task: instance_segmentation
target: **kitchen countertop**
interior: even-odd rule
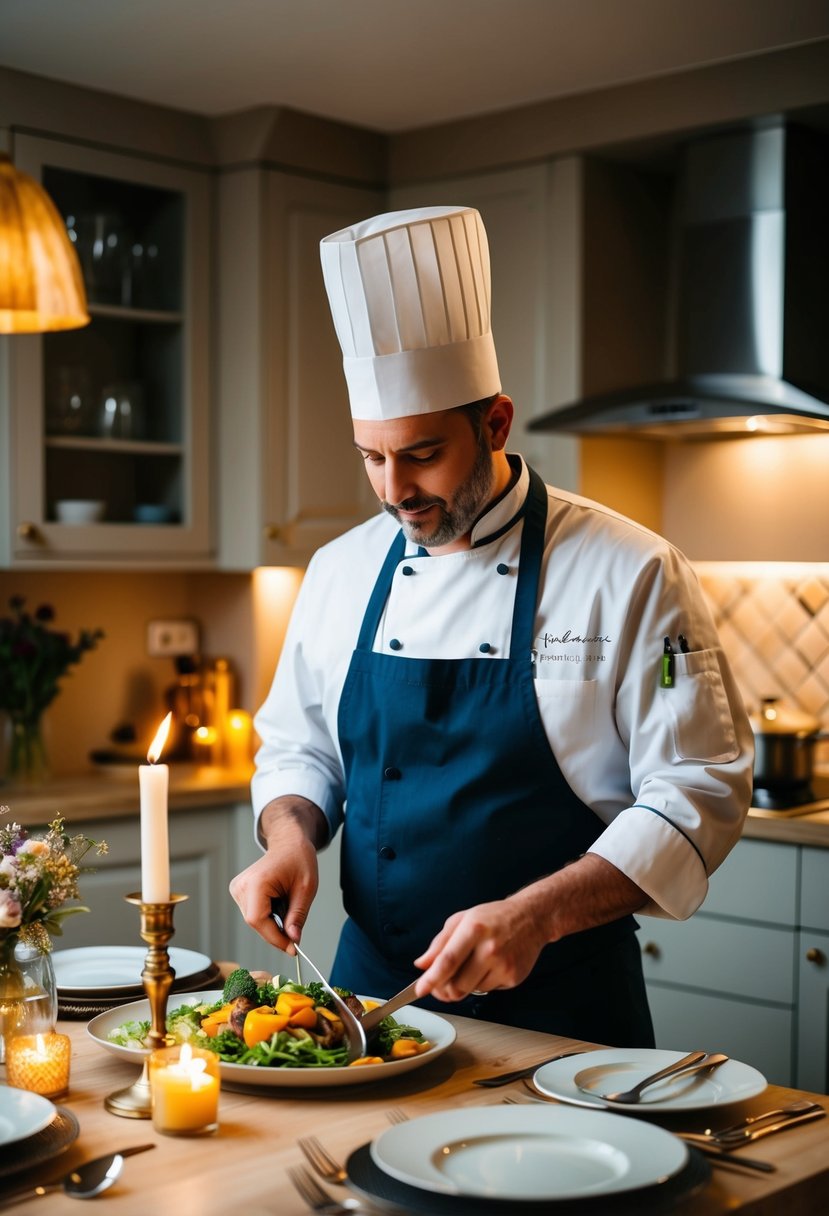
[[[37,786],[0,784],[0,815],[9,815],[25,826],[42,825],[59,813],[73,824],[104,817],[119,818],[136,814],[139,803],[137,767],[126,766],[95,770],[87,775],[59,778]],[[212,766],[171,764],[169,802],[171,810],[249,803],[252,769],[241,771]],[[744,837],[797,845],[829,847],[829,813],[828,809],[807,815],[774,817],[765,812],[750,811],[743,832]]]
[[[40,826],[60,814],[72,825],[103,818],[117,819],[137,814],[139,807],[138,766],[125,766],[94,771],[87,775],[57,778],[36,786],[0,784],[0,814],[10,817],[24,826]],[[169,810],[248,803],[250,798],[250,778],[252,771],[182,763],[170,765],[169,786]]]

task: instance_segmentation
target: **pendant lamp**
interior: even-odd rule
[[[59,212],[41,185],[27,175],[18,171],[5,154],[0,153],[0,333],[33,333],[78,328],[90,322],[80,265]]]

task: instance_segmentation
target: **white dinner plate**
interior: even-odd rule
[[[262,1088],[347,1086],[388,1079],[432,1062],[454,1042],[456,1033],[451,1024],[437,1014],[411,1006],[404,1006],[393,1015],[398,1022],[416,1027],[433,1046],[421,1054],[372,1065],[362,1065],[355,1067],[313,1068],[267,1067],[220,1062],[221,1082],[228,1088]],[[125,1021],[150,1019],[149,1001],[144,1000],[120,1006],[99,1014],[88,1023],[87,1031],[98,1044],[119,1057],[140,1061],[149,1051],[119,1046],[106,1037]],[[222,997],[221,989],[170,997],[168,1009],[174,1009],[186,1004],[214,1003]]]
[[[52,957],[59,995],[88,996],[107,994],[117,996],[122,990],[126,996],[142,988],[141,975],[147,952],[146,948],[129,946],[100,946],[75,948],[52,952]],[[178,982],[211,968],[212,960],[204,954],[171,946],[168,952]]]
[[[541,1093],[566,1103],[598,1109],[611,1109],[631,1114],[701,1109],[742,1101],[760,1094],[768,1086],[765,1077],[751,1066],[730,1059],[712,1071],[687,1077],[670,1078],[644,1091],[638,1104],[609,1103],[579,1088],[574,1078],[578,1073],[584,1088],[601,1092],[617,1092],[630,1089],[647,1076],[681,1059],[686,1052],[652,1049],[629,1049],[617,1048],[591,1052],[554,1061],[538,1068],[532,1082]]]
[[[0,1088],[0,1146],[4,1146],[27,1138],[43,1130],[55,1118],[56,1108],[51,1101],[39,1095],[3,1084]]]
[[[617,1194],[667,1181],[686,1165],[689,1150],[681,1140],[660,1128],[606,1112],[577,1111],[514,1105],[489,1105],[427,1115],[386,1129],[371,1145],[371,1156],[378,1168],[399,1181],[425,1190],[458,1196],[519,1201],[559,1201]]]

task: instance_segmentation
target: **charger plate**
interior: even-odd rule
[[[438,1112],[389,1127],[371,1144],[371,1157],[381,1170],[405,1184],[433,1192],[466,1197],[546,1202],[609,1196],[662,1183],[685,1167],[690,1153],[686,1144],[662,1128],[607,1112],[518,1105],[491,1105]]]
[[[351,1154],[346,1163],[350,1187],[364,1199],[378,1204],[390,1212],[418,1216],[516,1216],[524,1214],[538,1216],[548,1213],[552,1216],[660,1216],[705,1187],[711,1176],[711,1166],[695,1149],[690,1149],[687,1163],[680,1172],[661,1184],[628,1193],[577,1200],[547,1201],[518,1201],[459,1196],[433,1192],[405,1184],[383,1172],[372,1160],[370,1144],[365,1144]]]
[[[16,1174],[57,1156],[76,1140],[80,1131],[77,1117],[67,1108],[58,1106],[51,1121],[40,1131],[10,1145],[0,1147],[0,1178]]]

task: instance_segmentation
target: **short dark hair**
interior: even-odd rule
[[[492,396],[456,407],[458,412],[462,412],[468,417],[470,422],[478,440],[481,438],[483,427],[483,421],[484,415],[489,407],[496,399],[499,394],[493,394]]]

